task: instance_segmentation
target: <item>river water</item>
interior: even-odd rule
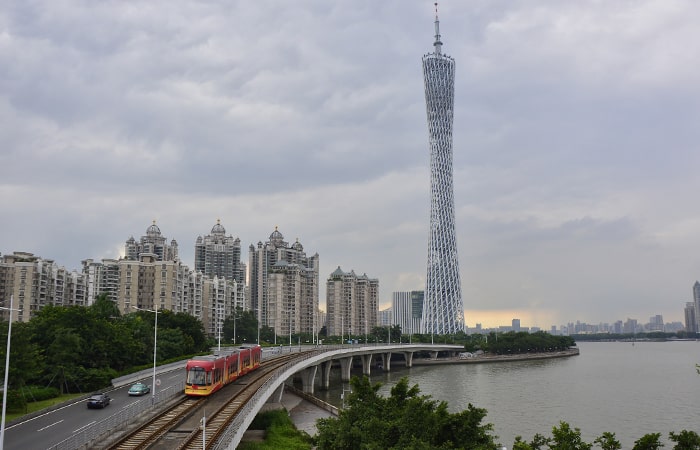
[[[452,412],[463,410],[469,403],[489,411],[484,422],[492,423],[499,442],[510,448],[518,434],[529,442],[536,432],[550,437],[552,428],[562,420],[581,430],[583,440],[591,442],[605,431],[614,432],[624,449],[632,448],[635,441],[647,433],[660,432],[667,448],[673,447],[667,438],[670,431],[691,430],[700,433],[700,378],[694,365],[700,363],[700,341],[675,341],[669,342],[579,342],[580,356],[544,360],[475,364],[403,367],[403,362],[392,362],[391,373],[372,373],[371,381],[384,383],[380,391],[387,396],[391,387],[403,376],[407,376],[411,385],[418,384],[422,393],[447,402]],[[340,407],[342,390],[350,387],[340,382],[340,373],[334,369],[331,374],[331,389],[327,391],[316,390],[316,396]]]

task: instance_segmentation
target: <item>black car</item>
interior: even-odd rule
[[[87,401],[87,406],[89,409],[96,408],[103,408],[107,406],[111,402],[111,398],[107,394],[101,393],[97,393],[89,397]]]

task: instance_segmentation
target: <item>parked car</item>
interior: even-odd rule
[[[96,408],[103,408],[110,404],[111,398],[107,394],[101,393],[96,393],[89,397],[87,401],[87,406],[89,409]]]
[[[142,383],[134,383],[130,388],[128,392],[129,397],[130,396],[139,396],[147,394],[150,392],[150,387]]]

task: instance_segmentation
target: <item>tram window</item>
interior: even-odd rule
[[[189,371],[187,383],[197,385],[204,385],[206,381],[206,376],[204,371],[200,368],[194,368]]]

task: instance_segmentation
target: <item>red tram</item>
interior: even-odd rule
[[[186,371],[185,394],[189,396],[207,396],[220,389],[225,385],[234,381],[241,376],[259,367],[263,349],[258,345],[249,345],[227,351],[221,354],[196,357],[188,361],[186,365]]]

